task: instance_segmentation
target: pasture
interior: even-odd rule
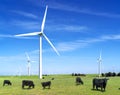
[[[50,76],[45,76],[44,75],[45,79],[38,79],[38,76],[0,76],[0,95],[120,95],[120,90],[117,88],[120,88],[120,77],[109,77],[108,83],[107,84],[106,91],[104,92],[99,91],[95,90],[92,90],[92,79],[95,78],[96,75],[93,75],[81,76],[82,81],[83,79],[84,85],[77,85],[75,84],[75,80],[76,76],[66,75],[48,75]],[[35,88],[27,89],[27,87],[24,89],[22,89],[22,80],[26,80],[24,79],[29,80],[33,80],[35,85]],[[49,89],[43,89],[41,85],[41,82],[48,81],[50,80],[51,82],[51,88]],[[4,79],[9,80],[12,82],[12,86],[3,86],[3,81],[6,80]],[[50,79],[54,78],[54,80],[52,80]]]

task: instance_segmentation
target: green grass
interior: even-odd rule
[[[92,79],[97,75],[88,75],[85,77],[81,77],[84,82],[84,85],[80,85],[76,86],[75,83],[75,78],[76,78],[75,76],[67,75],[48,75],[50,76],[45,76],[45,79],[38,79],[38,76],[1,76],[0,79],[0,95],[120,95],[120,90],[117,89],[120,87],[120,77],[113,77],[109,78],[106,89],[106,91],[104,92],[93,90],[92,89]],[[33,89],[22,89],[21,84],[22,86],[22,80],[25,80],[23,79],[32,80],[33,80],[35,85],[35,88]],[[51,88],[52,89],[44,89],[44,91],[41,85],[41,82],[45,81],[49,81],[47,80],[51,80],[52,83]],[[8,79],[12,82],[12,86],[3,86],[3,80],[6,80],[4,79]],[[54,77],[54,78],[56,79],[52,80],[50,79]]]

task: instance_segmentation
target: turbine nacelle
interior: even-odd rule
[[[102,59],[98,58],[97,61],[98,62],[102,62]]]
[[[42,36],[43,36],[43,32],[41,32],[37,35]]]
[[[32,61],[29,60],[26,62],[30,63]]]

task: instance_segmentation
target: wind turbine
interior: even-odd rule
[[[27,52],[24,54],[26,54],[28,65],[27,63],[28,72],[29,77],[30,76],[31,64],[31,62],[30,57],[29,57]]]
[[[46,7],[43,19],[41,27],[41,31],[39,32],[35,32],[23,34],[15,35],[16,36],[33,36],[38,35],[40,37],[39,42],[40,40],[39,44],[40,42],[39,56],[39,78],[42,79],[42,37],[44,37],[46,39],[53,49],[57,54],[57,55],[61,55],[59,53],[54,46],[50,41],[46,35],[45,35],[43,31],[44,31],[44,29],[46,17],[48,6],[46,6]]]
[[[21,76],[21,67],[19,65],[18,71],[18,75]]]
[[[97,61],[98,61],[98,68],[99,78],[101,75],[101,68],[102,60],[101,53],[100,51],[100,55]]]

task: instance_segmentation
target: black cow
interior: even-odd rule
[[[10,85],[11,85],[13,84],[9,81],[11,80],[4,80],[3,85],[4,87],[5,84]]]
[[[35,85],[34,85],[33,81],[29,80],[23,80],[22,83],[22,88],[24,88],[24,86],[28,86],[30,89],[32,87],[33,89]]]
[[[41,82],[41,84],[44,90],[47,86],[50,90],[51,82],[52,81],[46,81],[48,82]]]
[[[76,77],[76,85],[83,84],[83,82],[81,78],[80,77]]]
[[[95,86],[98,91],[98,87],[99,89],[100,87],[102,92],[104,90],[105,91],[107,83],[107,80],[109,80],[105,78],[101,79],[97,78],[99,79],[95,78],[93,80],[93,89],[95,89]]]
[[[50,79],[52,80],[56,79],[54,78]]]

